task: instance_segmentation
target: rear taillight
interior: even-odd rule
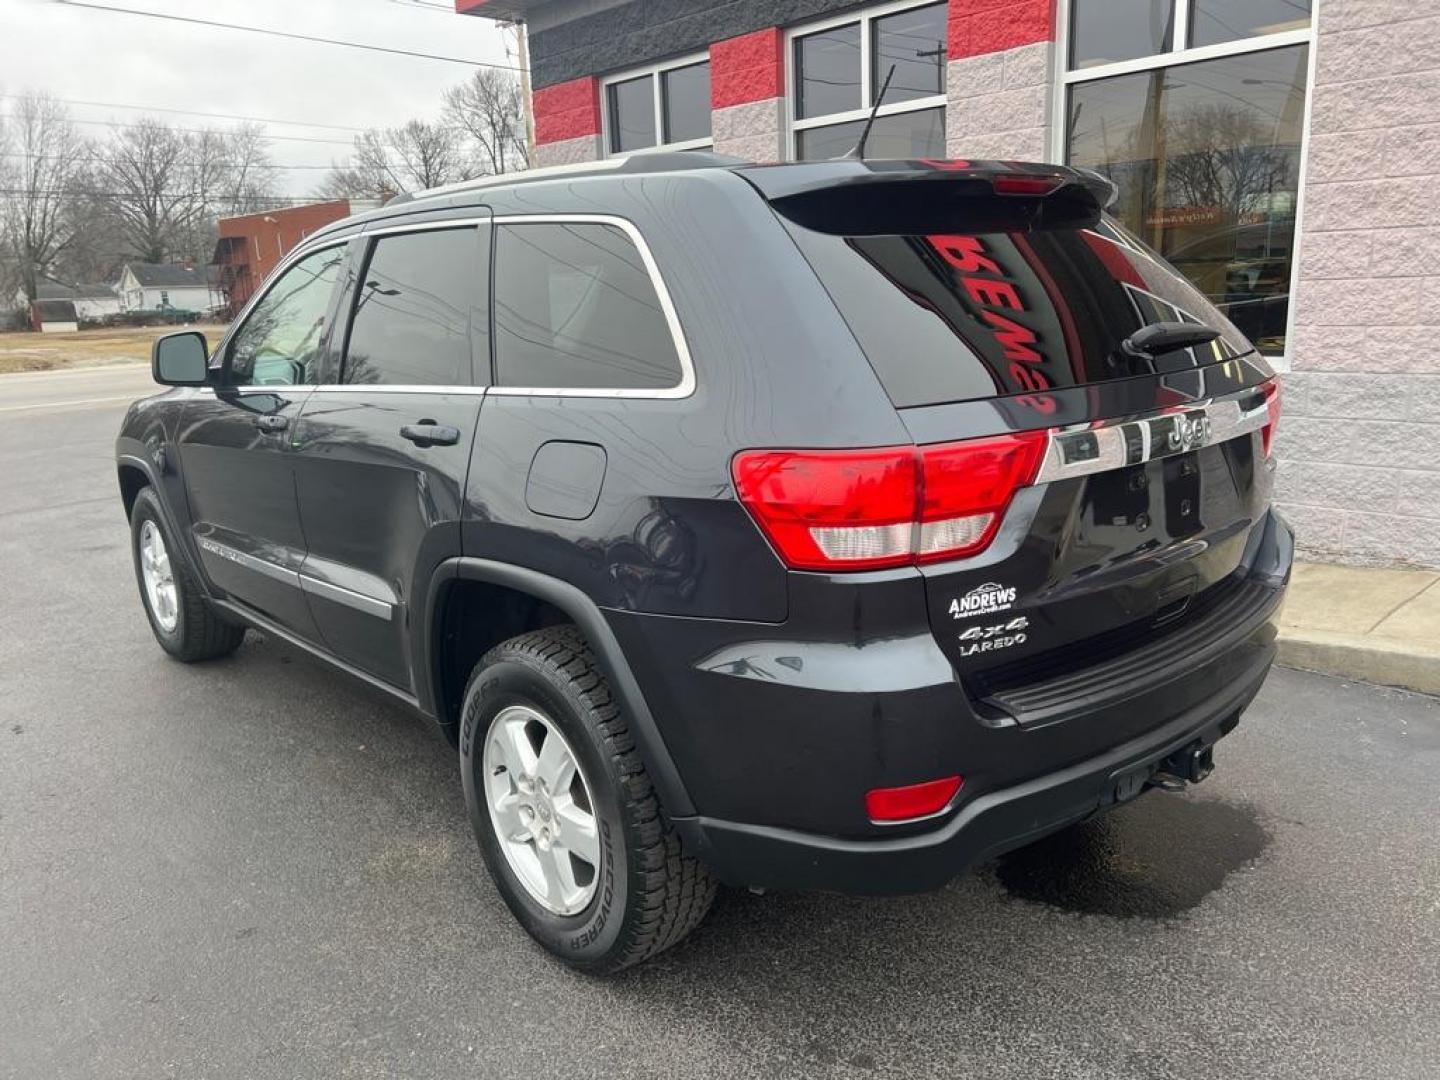
[[[1049,439],[1045,430],[919,448],[922,472],[917,560],[925,562],[974,554],[990,544],[1015,491],[1034,482]]]
[[[1280,387],[1278,379],[1272,379],[1263,385],[1262,389],[1265,399],[1268,415],[1268,421],[1262,429],[1262,439],[1263,451],[1266,457],[1271,456],[1275,434],[1278,428],[1281,412],[1281,404]]]
[[[1033,482],[1045,452],[1048,432],[1034,431],[947,444],[852,451],[745,451],[734,458],[733,473],[738,495],[788,566],[796,569],[865,570],[975,555],[990,543],[1016,490]]]

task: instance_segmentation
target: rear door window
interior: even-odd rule
[[[681,383],[682,369],[676,343],[654,282],[635,242],[619,226],[597,222],[519,222],[497,225],[494,324],[497,385],[542,389],[668,389]]]
[[[787,225],[847,321],[896,406],[904,407],[1023,394],[1044,411],[1047,391],[1139,375],[1165,373],[1219,361],[1250,351],[1250,345],[1202,294],[1107,218],[1096,228],[1037,229],[1032,231],[850,236],[824,234],[787,221]],[[1201,322],[1222,332],[1213,344],[1144,358],[1132,355],[1121,346],[1127,337],[1145,324],[1167,321]]]
[[[382,235],[374,242],[358,286],[342,374],[342,383],[378,385],[470,386],[475,380],[472,368],[472,330],[483,328],[486,291],[481,263],[484,252],[474,227]],[[483,347],[481,364],[482,383],[488,381]]]

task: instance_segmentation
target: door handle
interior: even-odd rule
[[[278,414],[265,414],[255,417],[254,422],[255,426],[264,432],[279,432],[286,429],[289,422],[288,417]]]
[[[439,445],[448,446],[457,444],[461,435],[459,429],[452,426],[438,424],[430,420],[424,420],[419,423],[405,425],[400,428],[400,435],[421,448]]]

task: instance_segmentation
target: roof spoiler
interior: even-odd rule
[[[817,231],[847,235],[911,234],[950,231],[1027,231],[1034,229],[1093,227],[1116,196],[1115,184],[1097,172],[1063,166],[1014,162],[946,160],[840,161],[774,167],[760,166],[736,169],[786,218]]]

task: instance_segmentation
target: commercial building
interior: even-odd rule
[[[212,260],[219,288],[224,297],[226,317],[233,318],[280,261],[306,237],[320,228],[351,214],[350,202],[342,199],[221,219],[218,224],[219,235]]]
[[[714,150],[760,161],[829,158],[852,149],[869,110],[879,103],[868,156],[1051,160],[1099,168],[1120,185],[1116,214],[1195,281],[1285,371],[1279,492],[1307,554],[1331,560],[1440,566],[1440,140],[1440,0],[901,0],[871,5],[815,0],[455,0],[459,12],[528,24],[538,165],[577,162],[658,147]]]

